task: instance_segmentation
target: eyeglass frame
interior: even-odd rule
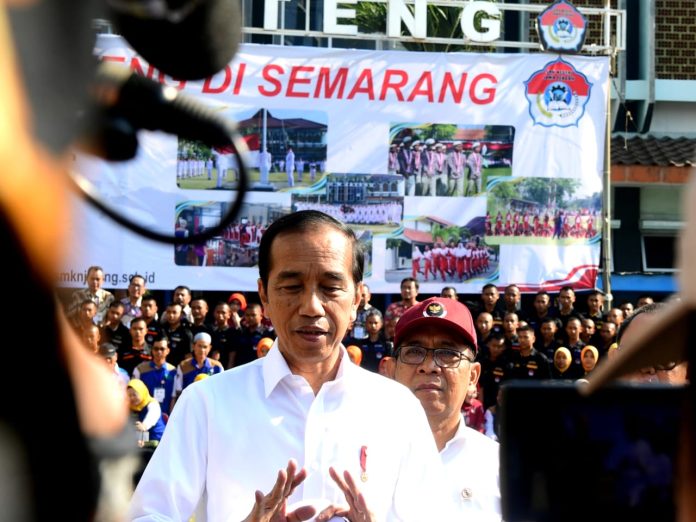
[[[404,364],[415,366],[422,364],[426,359],[429,352],[433,352],[432,356],[435,364],[440,368],[452,369],[457,368],[461,365],[461,361],[465,360],[471,364],[475,362],[475,359],[468,357],[465,353],[466,349],[474,351],[473,347],[469,345],[465,345],[463,350],[459,350],[455,348],[440,347],[438,348],[429,348],[415,344],[405,344],[398,347],[395,353],[396,359]],[[407,362],[403,360],[401,355],[404,348],[419,348],[426,351],[425,352],[422,359],[418,362]],[[441,353],[442,351],[457,352],[461,355],[456,364],[452,366],[442,365],[438,359],[438,352]]]
[[[679,363],[673,361],[665,364],[660,364],[646,367],[639,370],[641,374],[649,375],[654,374],[661,371],[670,371],[676,368]]]

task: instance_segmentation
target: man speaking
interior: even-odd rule
[[[351,363],[341,341],[357,310],[364,262],[361,247],[351,230],[332,218],[317,211],[301,211],[277,219],[264,234],[259,248],[259,296],[279,336],[267,356],[187,387],[173,411],[163,437],[134,493],[129,520],[188,520],[195,511],[196,520],[235,521],[306,521],[317,513],[317,522],[341,516],[353,522],[453,520],[443,486],[443,469],[421,405],[406,388]]]

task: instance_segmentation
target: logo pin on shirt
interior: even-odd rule
[[[360,455],[361,481],[366,482],[368,478],[366,470],[367,456],[367,446],[361,446]]]

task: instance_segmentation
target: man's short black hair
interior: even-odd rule
[[[271,246],[278,235],[292,233],[301,233],[324,226],[328,226],[342,233],[349,241],[352,247],[353,258],[352,263],[352,273],[354,284],[358,284],[363,280],[364,254],[362,246],[356,237],[352,229],[327,214],[314,210],[304,210],[287,214],[272,222],[262,237],[259,248],[259,275],[264,289],[267,290],[268,280],[271,267]]]

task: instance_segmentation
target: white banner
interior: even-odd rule
[[[465,293],[478,293],[484,283],[520,285],[524,290],[594,287],[599,259],[604,124],[609,64],[605,57],[560,56],[547,54],[453,54],[243,45],[228,68],[204,82],[179,82],[159,74],[138,57],[119,37],[103,36],[98,40],[97,54],[202,99],[221,114],[238,122],[251,151],[249,166],[252,187],[235,224],[218,238],[186,249],[149,242],[121,228],[78,201],[75,234],[80,239],[61,276],[61,286],[83,286],[86,267],[97,264],[105,267],[108,288],[124,288],[131,273],[144,274],[151,289],[171,289],[181,283],[200,290],[256,290],[258,243],[269,223],[285,213],[307,208],[323,210],[352,225],[367,249],[366,280],[374,293],[398,293],[401,278],[414,276],[420,281],[422,293],[438,293],[445,284]],[[235,197],[239,159],[230,150],[216,150],[159,133],[142,133],[137,159],[118,165],[78,154],[75,168],[98,186],[106,202],[128,216],[158,231],[187,236],[217,223]]]

